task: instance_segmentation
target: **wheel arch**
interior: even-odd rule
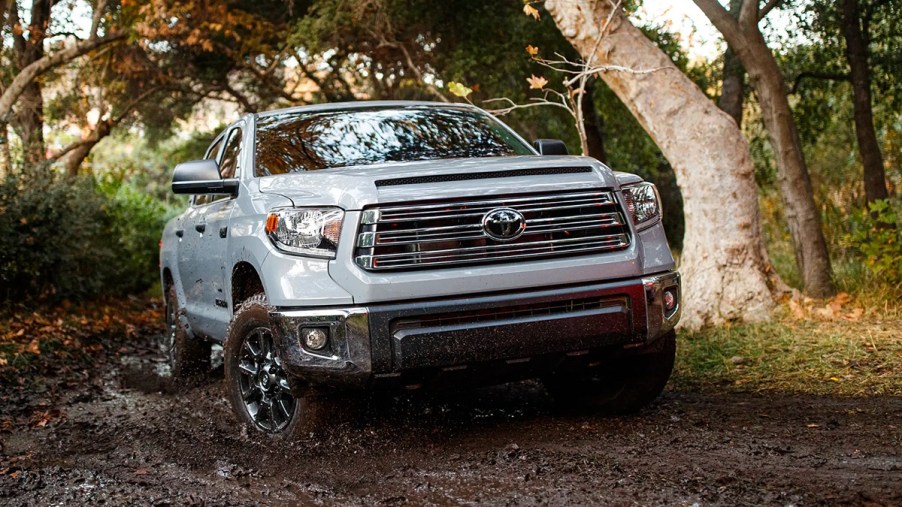
[[[240,261],[234,265],[232,269],[231,284],[232,309],[233,313],[244,301],[258,293],[266,293],[262,280],[257,269],[250,263],[246,261]]]

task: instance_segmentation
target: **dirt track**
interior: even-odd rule
[[[337,429],[325,437],[284,444],[238,428],[221,394],[219,377],[196,387],[174,389],[154,373],[152,336],[111,353],[93,374],[67,375],[28,382],[29,388],[16,390],[7,384],[0,393],[0,505],[86,504],[213,505],[288,504],[483,504],[487,505],[646,504],[859,504],[902,505],[902,398],[842,398],[781,395],[713,394],[668,391],[656,404],[638,416],[607,419],[558,414],[539,384],[524,383],[472,391],[449,398],[390,398],[364,420]]]

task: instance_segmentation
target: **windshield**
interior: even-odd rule
[[[449,108],[421,107],[361,109],[307,113],[295,112],[265,116],[258,118],[256,132],[256,172],[258,176],[388,162],[418,161],[435,159],[483,157],[534,154],[527,146],[491,116],[471,110]]]

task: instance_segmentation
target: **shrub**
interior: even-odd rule
[[[124,293],[147,290],[159,277],[158,263],[159,241],[169,211],[164,204],[124,183],[111,180],[103,183],[99,187],[108,200],[107,215],[109,220],[111,237],[115,239],[114,250],[116,254],[116,261],[107,274],[106,289],[117,293]]]
[[[870,204],[869,213],[861,209],[850,216],[850,232],[843,236],[843,243],[854,252],[864,258],[865,264],[873,277],[891,285],[902,285],[902,232],[899,220],[899,203],[888,200],[878,200]]]
[[[4,302],[25,302],[43,300],[81,299],[102,294],[115,295],[146,289],[156,278],[157,242],[165,220],[165,208],[154,201],[123,185],[108,183],[101,185],[89,177],[70,178],[51,172],[24,171],[6,176],[0,183],[0,296]]]

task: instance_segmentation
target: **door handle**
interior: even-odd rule
[[[184,233],[184,230],[182,229],[178,229],[175,231],[175,235],[180,238],[183,237]]]
[[[195,228],[197,232],[202,233],[204,232],[206,228],[206,224],[205,223],[195,224]]]
[[[227,236],[228,231],[228,227],[221,227],[219,230],[219,234],[220,238],[226,238]]]

